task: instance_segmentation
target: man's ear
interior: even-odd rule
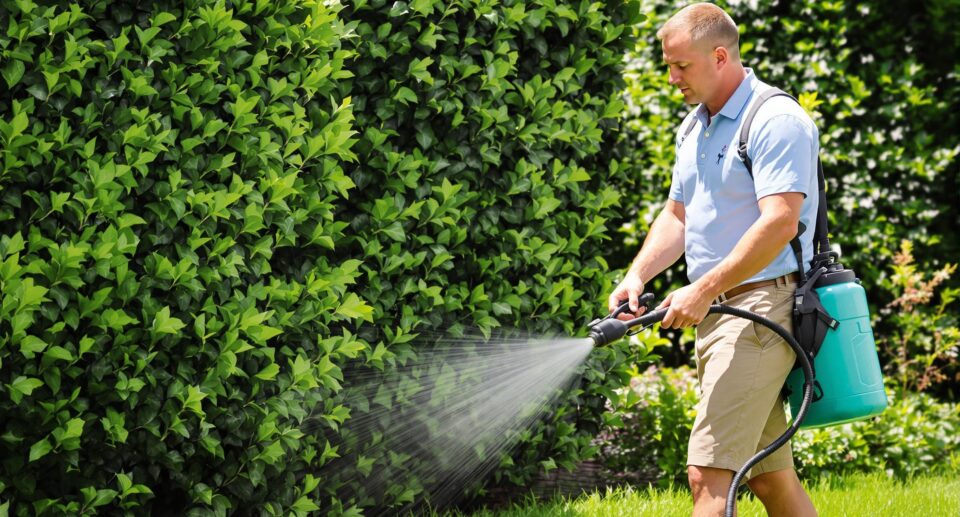
[[[716,66],[719,68],[725,65],[729,62],[729,53],[725,47],[719,46],[714,49],[713,56]]]

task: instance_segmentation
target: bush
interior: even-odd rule
[[[611,426],[598,438],[601,444],[601,457],[611,479],[632,484],[654,483],[662,488],[687,484],[686,453],[698,398],[696,371],[685,367],[675,369],[650,367],[643,373],[635,376],[611,409],[616,418],[611,421]]]
[[[610,285],[601,251],[620,196],[607,180],[620,172],[610,163],[619,113],[623,50],[633,44],[626,28],[638,18],[637,3],[485,4],[454,2],[281,2],[43,2],[0,0],[5,22],[0,44],[3,91],[0,95],[0,254],[2,366],[0,373],[0,497],[14,514],[145,513],[305,513],[329,504],[337,489],[313,474],[339,453],[330,443],[353,408],[335,403],[347,364],[387,370],[416,353],[410,341],[417,332],[516,327],[532,332],[576,332],[601,309]],[[534,429],[501,479],[522,482],[546,464],[568,466],[593,453],[589,441],[603,419],[603,392],[622,383],[628,351],[623,344],[596,352],[584,371],[584,381],[545,424]],[[342,501],[342,508],[372,504],[360,498]]]
[[[894,259],[893,274],[889,279],[889,289],[897,296],[888,306],[883,308],[878,316],[889,319],[893,330],[889,335],[881,336],[878,345],[885,350],[890,360],[887,366],[888,375],[901,391],[918,391],[931,390],[946,382],[960,383],[960,372],[957,368],[956,359],[960,350],[960,330],[956,312],[948,309],[960,294],[960,288],[942,288],[942,284],[956,271],[957,264],[947,264],[931,275],[923,270],[923,265],[915,262],[910,241],[903,241],[900,252]]]
[[[818,429],[802,429],[790,440],[799,476],[809,479],[862,472],[882,472],[902,478],[923,472],[960,472],[959,438],[957,431],[960,426],[960,405],[938,402],[929,395],[888,389],[890,405],[881,415],[868,420]],[[688,439],[694,422],[697,397],[696,371],[690,368],[660,369],[652,367],[632,380],[631,386],[611,409],[618,417],[599,439],[602,457],[613,478],[633,482],[655,482],[660,486],[686,483],[686,455]]]
[[[812,430],[800,430],[792,441],[800,475],[810,479],[832,475],[844,476],[857,472],[884,472],[888,475],[903,478],[925,473],[960,473],[960,434],[960,405],[940,402],[927,394],[919,393],[888,391],[889,407],[879,416],[869,420]]]

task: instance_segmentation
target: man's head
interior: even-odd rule
[[[704,103],[713,114],[725,103],[742,79],[744,74],[739,55],[739,37],[737,27],[729,15],[717,6],[707,3],[696,3],[682,9],[669,19],[656,34],[662,42],[663,58],[670,70],[670,83],[679,87],[687,104]]]

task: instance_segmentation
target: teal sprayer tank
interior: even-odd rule
[[[800,428],[815,428],[865,419],[880,413],[888,406],[881,371],[875,344],[865,292],[852,270],[839,267],[822,275],[815,287],[824,308],[839,323],[835,329],[828,329],[822,345],[814,361],[816,379],[819,385],[816,395],[822,394],[822,398],[815,399]],[[802,399],[804,377],[801,370],[796,369],[788,376],[787,386],[790,392],[789,401],[793,415],[799,409]]]

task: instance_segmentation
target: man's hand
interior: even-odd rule
[[[623,300],[629,300],[629,312],[625,312],[618,315],[618,319],[626,321],[638,317],[644,313],[647,308],[639,306],[638,297],[643,293],[644,287],[642,280],[637,275],[633,275],[628,273],[626,277],[614,290],[608,298],[608,309],[610,313],[617,309]]]
[[[695,283],[676,290],[669,294],[657,308],[669,308],[661,323],[661,327],[681,329],[699,324],[707,315],[713,299],[702,287]]]

